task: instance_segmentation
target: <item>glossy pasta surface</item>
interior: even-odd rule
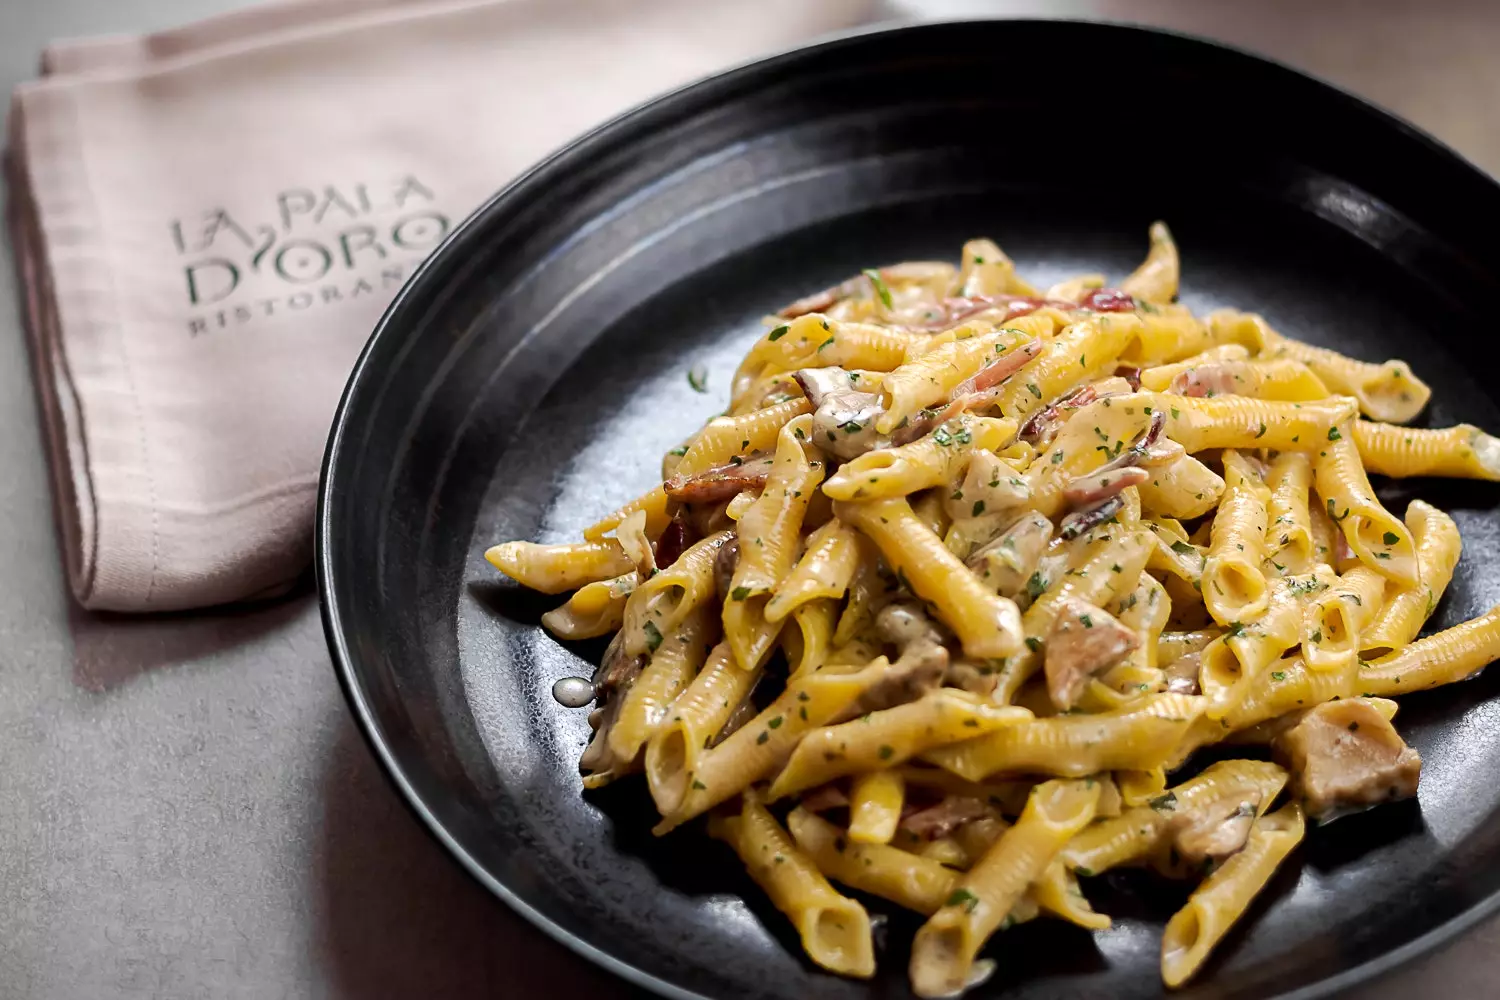
[[[1409,429],[1431,396],[1416,361],[1347,358],[1287,337],[1251,311],[1195,315],[1177,301],[1183,261],[1166,225],[1153,224],[1145,261],[1131,276],[1082,275],[1039,290],[991,240],[967,242],[957,262],[917,261],[874,267],[772,314],[737,370],[726,409],[662,459],[661,485],[606,513],[571,545],[503,539],[485,554],[504,575],[543,593],[572,595],[542,621],[560,639],[613,636],[592,681],[594,737],[579,761],[585,787],[635,780],[661,813],[657,836],[713,836],[725,843],[798,934],[811,961],[833,974],[869,978],[881,960],[866,909],[846,889],[925,916],[908,971],[918,997],[952,996],[983,981],[1004,958],[1007,928],[1037,917],[1108,929],[1087,900],[1088,880],[1116,866],[1141,866],[1197,887],[1163,932],[1162,977],[1168,988],[1188,982],[1315,822],[1416,794],[1421,761],[1393,726],[1400,695],[1466,679],[1500,656],[1500,610],[1420,638],[1463,556],[1455,521],[1421,499],[1387,511],[1369,476],[1500,479],[1500,442],[1475,426]],[[1207,768],[1197,751],[1221,744]]]

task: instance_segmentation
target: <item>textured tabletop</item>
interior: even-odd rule
[[[384,781],[349,717],[329,665],[311,593],[260,610],[135,620],[84,615],[71,608],[60,566],[8,246],[0,249],[0,680],[0,997],[96,1000],[132,997],[188,998],[565,996],[624,997],[634,994],[544,938],[471,882],[418,827]],[[1044,3],[887,0],[884,16],[956,16],[972,12],[1093,15],[1169,25],[1257,48],[1355,89],[1426,126],[1492,172],[1500,172],[1500,65],[1490,55],[1500,31],[1500,4],[1175,0],[1105,0]],[[162,27],[236,6],[235,0],[0,0],[0,89],[32,74],[39,48],[48,38]],[[1500,923],[1491,922],[1353,997],[1390,1000],[1423,992],[1449,1000],[1489,996],[1500,969]]]

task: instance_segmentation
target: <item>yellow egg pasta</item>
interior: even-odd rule
[[[1465,680],[1500,656],[1500,608],[1420,638],[1461,568],[1462,540],[1453,517],[1417,498],[1396,518],[1370,477],[1500,480],[1500,441],[1472,424],[1412,429],[1432,393],[1405,361],[1351,358],[1286,336],[1259,314],[1224,309],[1202,316],[1178,302],[1183,261],[1168,229],[1155,223],[1144,263],[1126,278],[1083,273],[1039,291],[992,240],[966,242],[959,261],[886,264],[781,308],[748,344],[723,410],[664,456],[660,483],[623,492],[578,541],[501,540],[484,554],[507,577],[563,601],[541,620],[560,640],[610,638],[594,677],[557,684],[557,698],[575,706],[593,690],[592,738],[579,763],[584,787],[643,780],[666,837],[711,835],[728,844],[822,970],[865,979],[877,972],[870,913],[834,885],[923,916],[907,972],[918,997],[953,996],[985,978],[1013,940],[1005,929],[1033,919],[1065,921],[1092,933],[1112,925],[1088,900],[1090,878],[1126,865],[1185,883],[1186,903],[1163,928],[1160,975],[1169,989],[1191,980],[1302,837],[1305,821],[1414,794],[1421,761],[1392,730],[1399,696]],[[1351,773],[1330,782],[1317,733],[1367,752],[1339,756]]]

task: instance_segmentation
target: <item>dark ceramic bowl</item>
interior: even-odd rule
[[[454,233],[397,296],[358,362],[333,427],[320,494],[317,565],[329,645],[355,714],[398,789],[442,844],[489,889],[568,946],[639,984],[676,997],[903,997],[912,918],[893,913],[879,977],[867,984],[820,974],[726,849],[690,831],[655,841],[647,793],[635,781],[581,795],[575,762],[588,734],[584,712],[561,709],[548,695],[555,678],[589,671],[599,648],[562,646],[539,630],[538,615],[556,602],[503,583],[480,555],[498,539],[562,540],[657,480],[659,455],[726,403],[730,372],[770,308],[877,262],[954,256],[965,237],[993,235],[1040,284],[1082,270],[1124,275],[1143,255],[1148,222],[1167,219],[1184,250],[1184,301],[1198,311],[1231,304],[1259,311],[1284,332],[1370,359],[1405,356],[1436,391],[1426,421],[1500,427],[1492,317],[1500,296],[1500,189],[1453,153],[1391,116],[1286,68],[1219,46],[1155,31],[1075,23],[993,21],[928,25],[853,35],[773,57],[659,98],[574,143],[496,196]],[[1500,880],[1500,711],[1495,675],[1406,700],[1398,723],[1425,761],[1420,799],[1317,829],[1182,997],[1320,996],[1391,967],[1493,911]],[[1110,876],[1085,887],[1116,925],[1097,935],[1042,920],[1002,935],[990,948],[1001,970],[975,997],[1126,999],[1159,995],[1159,931],[1184,894],[1149,880]],[[1499,493],[1489,485],[1411,482],[1381,487],[1392,505],[1418,494],[1455,513],[1467,550],[1434,624],[1448,626],[1500,600]],[[707,395],[693,391],[684,372],[701,364],[709,371]]]

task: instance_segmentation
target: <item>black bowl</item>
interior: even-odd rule
[[[628,978],[674,997],[905,997],[905,955],[915,920],[894,914],[878,978],[869,985],[824,975],[804,961],[787,924],[748,883],[729,851],[690,830],[655,841],[645,788],[632,781],[582,795],[575,764],[588,732],[584,713],[559,708],[548,695],[555,678],[589,671],[600,650],[559,645],[537,627],[539,613],[557,602],[503,583],[480,554],[502,539],[562,540],[657,480],[659,455],[726,402],[729,374],[770,308],[875,263],[955,255],[963,238],[991,234],[1041,283],[1082,270],[1124,275],[1143,255],[1148,222],[1167,219],[1184,250],[1184,301],[1199,311],[1230,304],[1259,311],[1284,332],[1370,359],[1405,356],[1436,391],[1427,421],[1500,427],[1491,319],[1500,297],[1500,188],[1447,149],[1384,113],[1286,68],[1216,45],[1148,30],[1074,23],[993,21],[928,25],[851,35],[742,67],[663,97],[581,139],[497,195],[448,238],[391,305],[355,368],[332,431],[320,495],[317,567],[329,644],[354,712],[398,788],[439,840],[487,887],[560,941]],[[1500,712],[1494,676],[1408,700],[1398,722],[1426,762],[1419,802],[1381,809],[1314,832],[1183,997],[1322,996],[1427,949],[1495,908],[1500,870]],[[1004,935],[991,947],[1001,972],[975,996],[1132,998],[1158,995],[1159,929],[1183,895],[1145,880],[1108,878],[1086,888],[1117,924],[1099,935],[1040,921]],[[1392,504],[1416,493],[1455,512],[1467,549],[1435,624],[1451,625],[1500,599],[1495,487],[1423,481],[1382,487]],[[707,395],[694,391],[684,373],[700,364],[709,371]]]

